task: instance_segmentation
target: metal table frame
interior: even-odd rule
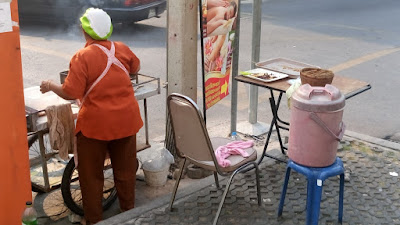
[[[131,75],[131,82],[133,87],[135,91],[135,96],[137,100],[138,101],[143,100],[144,106],[144,115],[145,137],[145,145],[144,147],[137,150],[138,152],[148,148],[151,147],[150,142],[149,144],[148,123],[147,101],[149,97],[160,94],[160,78],[157,78],[150,76],[142,74],[139,74],[135,75]],[[155,82],[157,83],[152,85],[151,84]]]
[[[269,99],[269,103],[270,105],[273,118],[272,118],[268,132],[262,155],[258,161],[258,165],[261,163],[265,156],[277,160],[277,161],[286,163],[286,161],[266,153],[272,133],[274,127],[275,127],[277,134],[282,154],[286,154],[287,149],[284,145],[280,133],[280,129],[289,130],[289,123],[281,119],[278,114],[279,108],[283,95],[290,86],[288,82],[288,78],[281,80],[273,82],[265,82],[252,79],[242,75],[240,75],[235,77],[235,80],[241,82],[260,87],[269,89],[271,96]],[[335,75],[332,85],[336,86],[345,96],[346,100],[351,98],[368,90],[371,89],[371,85],[365,82],[353,79]],[[274,91],[279,92],[278,96],[276,99]]]

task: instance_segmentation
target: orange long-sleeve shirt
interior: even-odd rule
[[[101,140],[113,140],[122,138],[136,134],[143,125],[137,100],[134,96],[133,88],[129,78],[125,72],[120,68],[113,64],[107,74],[93,89],[88,95],[79,112],[75,133],[81,132],[85,137]],[[72,97],[81,100],[90,87],[106,68],[107,62],[107,55],[98,47],[91,44],[97,43],[110,50],[111,42],[91,40],[86,43],[85,47],[76,53],[71,59],[69,73],[63,85],[63,91]],[[124,44],[120,42],[114,42],[115,46],[115,56],[125,67],[130,74],[137,73],[140,68],[140,62],[136,55]]]

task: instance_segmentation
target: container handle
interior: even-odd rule
[[[309,94],[309,97],[310,99],[313,94],[321,93],[325,93],[329,94],[329,95],[332,99],[333,94],[332,92],[322,87],[321,88],[319,87],[316,88],[314,87],[315,88],[311,90]]]
[[[336,99],[340,97],[340,94],[335,87],[329,84],[326,84],[325,87],[313,87],[308,84],[305,84],[309,86],[307,86],[305,87],[306,93],[307,98],[310,99],[315,94],[320,93],[324,93],[328,94],[331,100],[332,100]]]
[[[345,125],[343,122],[344,121],[340,122],[340,130],[338,135],[334,134],[334,132],[330,130],[326,124],[320,119],[316,113],[312,112],[310,114],[310,118],[314,121],[320,126],[336,140],[339,141],[342,139],[345,131],[346,126]]]

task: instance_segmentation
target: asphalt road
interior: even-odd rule
[[[264,60],[276,57],[284,57],[334,70],[338,74],[366,81],[372,85],[372,89],[347,101],[344,116],[344,120],[349,130],[381,138],[387,138],[399,132],[400,120],[398,114],[400,102],[398,91],[400,84],[398,73],[400,69],[400,28],[395,22],[400,20],[400,2],[393,0],[351,0],[320,1],[314,0],[271,0],[262,2],[262,19],[260,59]],[[21,43],[24,83],[25,87],[39,85],[41,80],[48,79],[59,80],[59,72],[68,69],[69,60],[77,50],[83,47],[84,41],[77,25],[68,27],[39,24],[22,24],[21,29]],[[161,17],[128,25],[116,24],[112,39],[126,42],[142,61],[142,73],[160,77],[162,82],[166,82],[166,12]],[[251,54],[252,1],[242,0],[239,70],[246,70],[250,68]],[[162,94],[148,99],[150,127],[150,138],[163,137],[165,122],[165,89]],[[207,119],[209,127],[230,121],[230,97],[228,97],[207,111]],[[269,124],[271,116],[268,105],[268,92],[260,89],[259,96],[258,121]],[[238,122],[247,120],[248,102],[247,86],[239,84]],[[201,89],[200,56],[199,54],[198,83],[198,96],[201,103]],[[288,118],[289,112],[284,102],[280,110],[284,117]]]
[[[400,132],[400,121],[398,115],[400,100],[398,91],[400,83],[398,73],[400,65],[397,63],[400,56],[400,26],[393,26],[393,21],[398,21],[400,17],[400,2],[393,0],[380,1],[376,0],[356,0],[348,1],[344,0],[324,1],[274,0],[270,1],[263,1],[262,10],[263,14],[260,60],[278,57],[285,57],[326,68],[333,69],[338,74],[366,81],[372,85],[372,89],[347,101],[344,116],[344,120],[349,130],[382,138],[389,137]],[[246,27],[246,19],[243,19],[241,29],[241,52],[246,52],[240,57],[241,66],[250,64],[250,51],[245,51],[251,47],[250,35],[244,35],[252,33],[250,25]],[[243,15],[251,23],[251,4],[246,4],[242,9]]]

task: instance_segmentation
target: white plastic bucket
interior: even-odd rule
[[[167,178],[169,171],[169,165],[166,165],[162,170],[156,171],[152,171],[143,169],[144,174],[145,176],[145,180],[147,185],[156,187],[158,186],[162,186],[166,184]]]

